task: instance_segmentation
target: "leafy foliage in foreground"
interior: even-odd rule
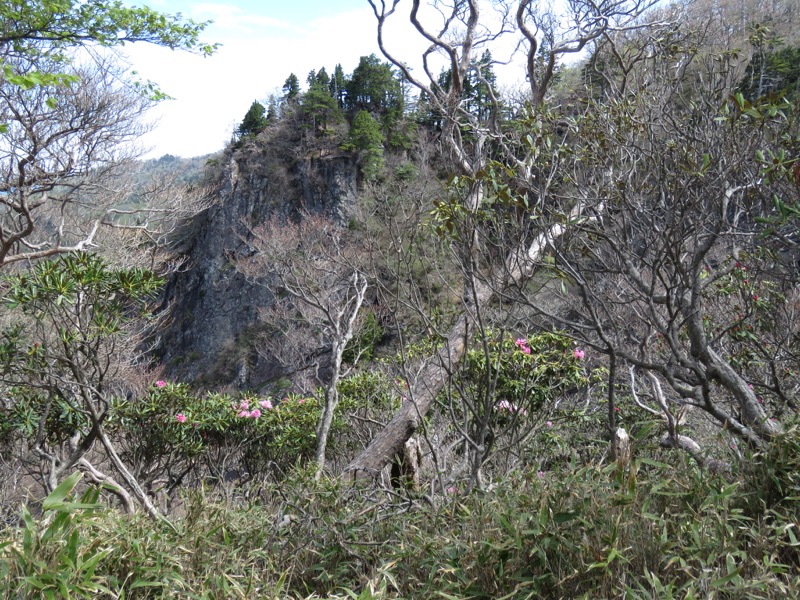
[[[377,496],[329,482],[315,483],[308,472],[296,471],[280,485],[260,487],[251,501],[236,506],[217,504],[198,492],[186,497],[186,516],[170,528],[150,520],[98,512],[96,505],[68,503],[63,485],[45,503],[45,516],[37,521],[25,513],[21,528],[7,531],[0,552],[0,588],[15,590],[18,598],[39,598],[45,589],[52,589],[55,597],[88,597],[90,584],[93,597],[161,598],[418,598],[772,598],[795,597],[800,584],[800,544],[795,529],[800,514],[798,472],[800,430],[794,426],[776,443],[774,453],[754,458],[757,468],[727,480],[710,476],[681,461],[671,465],[642,455],[627,473],[591,465],[567,467],[544,477],[530,472],[513,473],[490,492],[463,496],[453,492],[422,505],[416,497]]]
[[[133,401],[115,398],[109,428],[120,442],[123,456],[145,483],[164,477],[173,482],[169,490],[203,480],[206,485],[214,485],[234,476],[240,480],[256,480],[273,475],[279,479],[296,464],[304,464],[313,458],[316,445],[315,426],[319,418],[321,389],[314,395],[287,394],[282,397],[260,396],[250,392],[237,394],[215,393],[198,394],[185,384],[157,381],[142,398]],[[391,385],[380,372],[367,371],[353,374],[339,383],[340,402],[332,423],[332,451],[345,454],[353,449],[356,426],[347,415],[358,414],[363,418],[394,405]]]

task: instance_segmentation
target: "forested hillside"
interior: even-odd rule
[[[70,60],[74,47],[144,42],[211,54],[216,48],[199,41],[204,24],[100,2],[26,3],[0,8],[2,61],[0,136],[0,263],[3,299],[0,345],[0,591],[11,598],[800,598],[799,284],[800,150],[800,6],[797,2],[572,0],[551,9],[529,0],[370,3],[382,55],[363,56],[357,65],[311,64],[306,78],[288,72],[281,92],[252,102],[227,147],[211,157],[138,162],[131,146],[145,109],[163,95],[154,84],[130,79],[109,52],[78,64]],[[421,61],[390,35],[400,21],[430,44]]]

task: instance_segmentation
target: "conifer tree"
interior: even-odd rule
[[[329,92],[328,87],[323,85],[315,80],[313,84],[303,97],[302,102],[302,108],[305,117],[311,121],[311,125],[316,133],[324,133],[330,123],[340,122],[342,119],[342,115],[334,99]]]
[[[300,87],[299,80],[295,74],[291,73],[287,78],[283,86],[284,96],[285,101],[289,102],[294,100],[299,95],[300,91]]]
[[[309,81],[309,85],[317,85],[328,90],[330,83],[330,78],[324,66],[315,74],[312,81]]]
[[[266,115],[267,122],[272,123],[278,120],[279,116],[279,101],[278,97],[274,94],[270,94],[268,99],[267,116]]]
[[[242,122],[239,126],[237,132],[242,137],[256,135],[268,125],[268,120],[265,107],[259,102],[254,100],[246,114]]]
[[[375,114],[383,114],[402,107],[403,95],[400,83],[389,64],[381,62],[375,54],[365,57],[361,57],[358,67],[354,70],[351,78],[346,84],[346,108],[353,111],[366,110]]]
[[[334,70],[334,73],[329,82],[329,88],[331,95],[336,101],[339,108],[343,109],[345,104],[345,100],[347,80],[342,67],[341,64],[337,64]]]
[[[362,173],[366,180],[375,180],[384,168],[384,150],[383,146],[384,138],[380,124],[365,110],[361,110],[356,114],[351,127],[348,140],[341,148],[358,152],[360,158]]]

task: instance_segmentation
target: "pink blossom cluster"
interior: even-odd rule
[[[585,351],[579,348],[576,348],[573,353],[574,358],[578,359],[579,360],[583,359],[585,356]]]
[[[288,397],[284,397],[278,405],[287,404],[292,400]],[[297,398],[296,400],[297,404],[302,404],[306,403],[308,399],[306,398]],[[270,404],[269,408],[272,408],[272,405]]]
[[[520,338],[514,341],[515,345],[519,348],[519,350],[525,354],[531,354],[531,349],[528,344],[526,338]]]
[[[175,415],[175,419],[180,423],[184,423],[187,421],[187,417],[182,413],[179,413]]]
[[[498,403],[496,409],[513,413],[518,413],[523,416],[527,415],[527,410],[516,405],[512,403],[507,400],[503,400]]]
[[[167,385],[166,381],[162,380],[159,380],[155,382],[156,387],[161,388],[165,387]]]
[[[269,399],[265,399],[258,402],[256,407],[251,410],[250,405],[250,401],[245,399],[241,401],[239,405],[233,408],[237,411],[237,416],[243,418],[249,418],[258,419],[263,414],[261,409],[270,410],[274,408],[273,405]]]

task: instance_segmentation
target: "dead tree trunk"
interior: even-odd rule
[[[409,398],[386,426],[372,441],[345,469],[344,476],[355,479],[368,477],[377,478],[385,466],[401,453],[406,442],[416,430],[438,394],[446,384],[451,371],[461,360],[467,348],[467,336],[474,318],[474,312],[468,307],[457,320],[436,356],[422,371],[417,381],[409,391]],[[486,302],[493,296],[493,291],[488,285],[479,291],[481,304]]]
[[[384,467],[402,452],[404,444],[414,433],[439,393],[447,383],[450,375],[463,358],[467,348],[468,336],[479,311],[489,303],[498,292],[503,292],[512,285],[531,276],[539,259],[547,246],[565,233],[566,225],[554,224],[539,235],[528,245],[511,252],[505,262],[505,270],[483,281],[477,281],[464,310],[449,332],[442,348],[423,370],[409,390],[409,398],[386,426],[372,441],[344,470],[343,477],[352,479],[377,478]],[[578,205],[570,213],[566,222],[574,222],[582,217],[582,206]]]

